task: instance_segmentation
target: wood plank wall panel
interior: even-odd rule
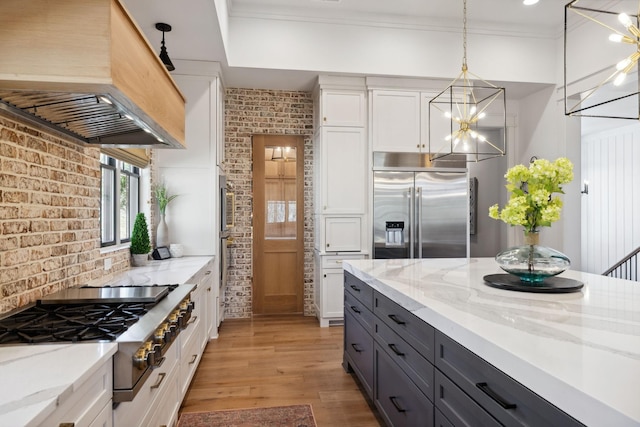
[[[583,137],[581,179],[589,182],[589,193],[582,196],[582,264],[585,271],[600,274],[606,270],[640,245],[640,167],[640,125],[634,124]]]

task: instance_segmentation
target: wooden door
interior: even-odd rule
[[[253,135],[253,142],[253,297],[253,315],[270,314],[303,313],[304,289],[303,277],[304,259],[303,229],[304,221],[304,141],[302,136],[278,135]]]

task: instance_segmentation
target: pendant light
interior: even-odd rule
[[[605,1],[581,3],[574,0],[565,5],[564,56],[564,91],[565,115],[588,117],[632,119],[636,120],[640,119],[640,95],[638,67],[640,56],[640,0],[635,11],[623,9],[629,6],[629,2],[614,3]],[[588,52],[588,64],[584,62],[585,52]]]
[[[155,26],[156,29],[162,32],[162,38],[160,55],[159,56],[168,71],[172,71],[176,69],[173,64],[168,55],[167,50],[165,46],[165,32],[170,32],[172,29],[171,25],[164,23],[156,23]]]
[[[441,159],[443,160],[475,162],[505,155],[506,151],[506,102],[505,89],[492,84],[469,72],[467,64],[467,1],[463,0],[463,57],[461,73],[441,92],[429,102],[429,151],[431,160]],[[483,133],[483,124],[485,130],[490,129],[499,134],[492,142]],[[487,124],[490,116],[492,125]]]

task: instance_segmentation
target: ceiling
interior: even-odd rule
[[[396,26],[421,30],[435,28],[461,32],[462,22],[462,1],[442,0],[225,0],[194,0],[186,2],[172,0],[122,0],[152,44],[159,49],[162,34],[155,29],[155,23],[164,22],[172,25],[173,30],[165,36],[167,49],[172,60],[187,60],[216,61],[222,64],[225,83],[228,87],[237,87],[300,90],[310,90],[319,72],[312,70],[296,70],[237,67],[228,63],[229,54],[224,48],[215,4],[226,6],[230,22],[242,18],[257,18],[278,21],[322,22],[383,27]],[[560,0],[542,0],[534,6],[524,6],[521,0],[468,0],[467,11],[469,33],[478,32],[498,32],[502,34],[526,34],[534,37],[553,38],[562,38],[564,15],[564,3]],[[518,96],[539,89],[536,85],[508,88],[512,96]]]

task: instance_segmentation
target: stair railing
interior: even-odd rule
[[[602,274],[604,276],[619,278],[630,280],[639,281],[638,272],[638,260],[640,252],[640,246]]]

